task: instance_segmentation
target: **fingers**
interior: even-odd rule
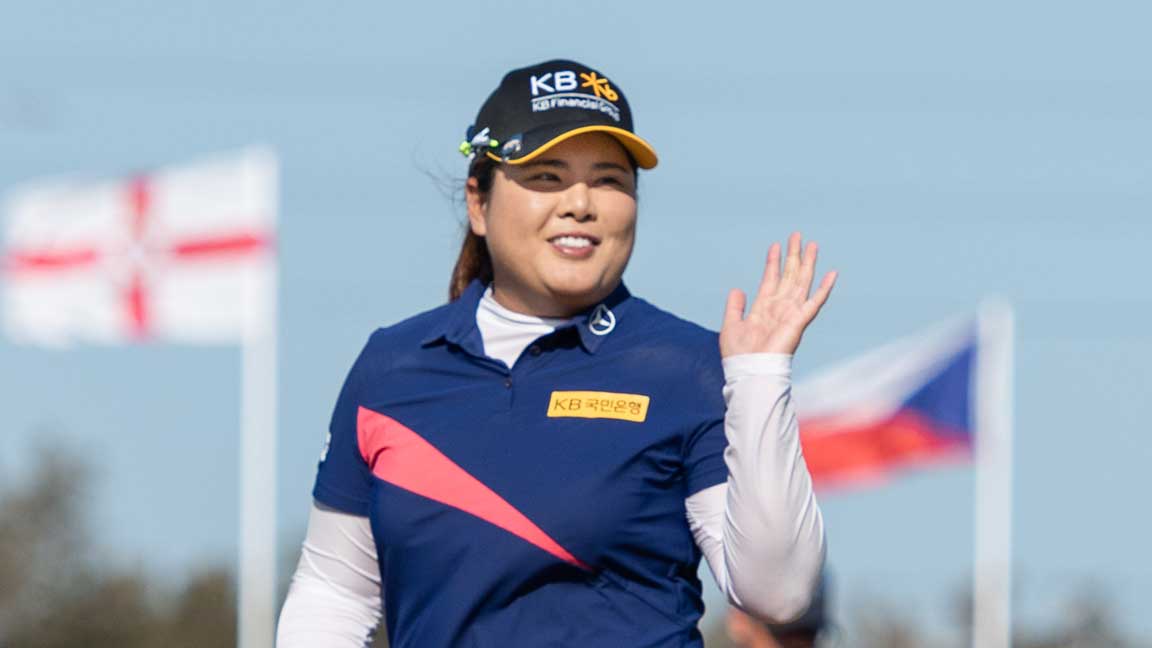
[[[837,279],[838,274],[835,270],[826,273],[817,289],[811,298],[806,301],[804,305],[808,321],[815,317],[827,300]]]
[[[776,291],[778,287],[780,279],[780,260],[781,248],[779,243],[773,243],[769,249],[768,255],[757,296],[757,300],[773,295]]]
[[[803,255],[796,282],[793,287],[794,293],[799,299],[807,299],[809,294],[814,276],[818,253],[818,245],[814,242],[809,242],[803,251]]]
[[[793,232],[789,237],[782,273],[780,269],[780,245],[774,242],[769,250],[769,256],[762,279],[760,288],[752,305],[752,310],[758,312],[775,298],[782,297],[803,301],[807,299],[813,279],[818,253],[818,247],[813,241],[804,246],[801,232]]]
[[[802,238],[800,232],[793,232],[789,238],[787,246],[787,255],[785,260],[782,281],[785,286],[791,286],[800,270],[801,262],[801,256]]]
[[[736,289],[731,289],[728,295],[724,313],[723,326],[727,327],[731,324],[737,324],[743,320],[746,303],[746,297],[743,291]]]
[[[838,275],[834,271],[825,275],[815,294],[809,299],[819,254],[819,246],[814,242],[804,243],[800,232],[794,232],[789,236],[782,272],[780,268],[780,245],[774,242],[770,247],[768,257],[760,287],[751,306],[750,317],[767,316],[774,303],[790,303],[801,308],[809,322],[814,317],[827,299]],[[742,318],[745,303],[742,292],[739,314]]]

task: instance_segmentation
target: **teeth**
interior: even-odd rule
[[[564,247],[581,248],[587,247],[592,245],[592,240],[583,237],[571,236],[562,236],[553,239],[554,243]]]

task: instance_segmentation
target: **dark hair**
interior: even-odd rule
[[[451,276],[449,291],[449,298],[453,301],[459,298],[475,278],[487,284],[493,280],[493,270],[491,258],[484,237],[475,234],[466,220],[465,233],[460,252]],[[475,178],[481,195],[486,196],[492,188],[494,174],[498,163],[485,155],[479,155],[469,168],[468,178]]]

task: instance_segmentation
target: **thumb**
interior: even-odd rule
[[[743,291],[739,289],[733,289],[729,291],[724,313],[723,326],[726,327],[739,323],[743,320],[746,303],[746,297]]]

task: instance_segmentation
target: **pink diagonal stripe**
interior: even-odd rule
[[[411,492],[472,514],[519,537],[564,561],[586,570],[591,569],[572,555],[513,506],[442,453],[415,432],[387,416],[360,406],[358,413],[358,443],[362,455],[376,477]]]

